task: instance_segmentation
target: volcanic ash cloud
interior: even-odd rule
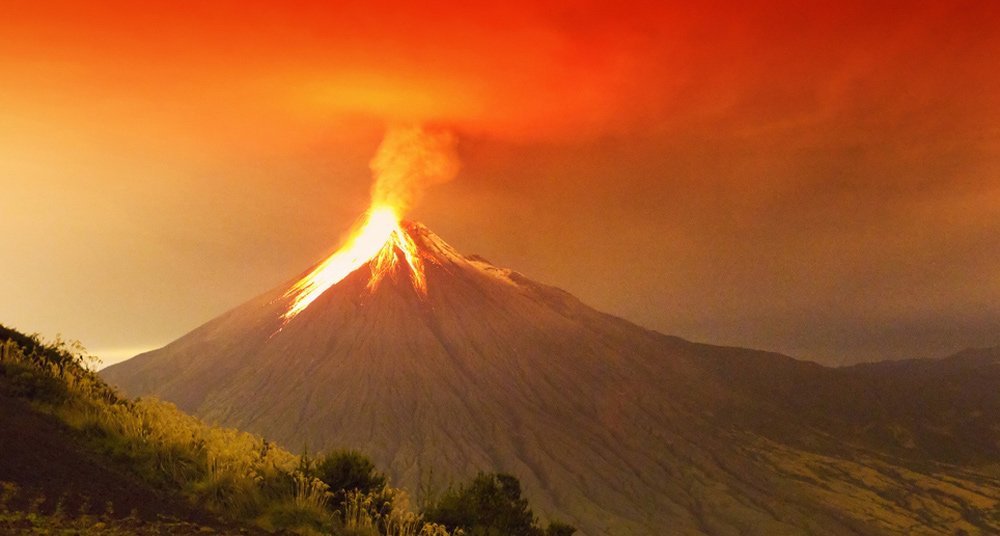
[[[390,126],[370,165],[375,180],[372,189],[372,206],[388,205],[401,216],[418,203],[425,189],[430,186],[450,181],[457,175],[460,165],[456,150],[456,136],[448,130],[429,129],[422,126]]]

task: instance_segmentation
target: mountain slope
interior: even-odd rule
[[[738,533],[765,534],[871,534],[922,527],[952,534],[957,528],[1000,527],[992,512],[1000,496],[997,478],[940,463],[997,461],[997,413],[982,414],[974,432],[986,438],[949,458],[916,432],[909,433],[920,448],[905,449],[921,471],[907,472],[886,456],[900,450],[865,431],[879,426],[924,430],[891,411],[872,421],[866,413],[871,404],[858,396],[871,382],[896,381],[895,371],[828,369],[774,354],[696,344],[650,331],[587,307],[570,295],[474,257],[463,257],[421,225],[406,224],[426,266],[427,296],[415,291],[402,268],[369,292],[370,269],[364,266],[334,286],[286,326],[280,317],[287,306],[284,285],[244,304],[166,346],[105,370],[103,376],[133,395],[156,394],[203,418],[261,433],[292,448],[358,447],[392,470],[395,483],[417,489],[433,475],[439,483],[484,469],[510,472],[520,478],[538,511],[572,521],[586,534]],[[997,395],[962,409],[982,411],[996,403]],[[896,499],[917,494],[920,504]],[[923,392],[899,401],[923,400]],[[950,397],[933,402],[949,408]]]

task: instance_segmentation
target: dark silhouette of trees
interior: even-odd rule
[[[521,496],[520,482],[511,475],[500,473],[480,473],[467,485],[450,488],[432,505],[424,512],[425,520],[444,525],[451,529],[462,528],[468,536],[570,536],[576,531],[572,526],[557,522],[553,523],[544,531],[540,528],[527,500]]]
[[[386,477],[377,470],[373,462],[360,452],[353,450],[337,450],[329,453],[317,460],[315,466],[315,476],[328,485],[330,490],[334,495],[334,504],[340,504],[344,501],[347,492],[358,491],[367,494],[379,491],[386,485]]]
[[[557,521],[552,521],[545,530],[545,536],[571,536],[576,532],[576,528],[570,525]]]

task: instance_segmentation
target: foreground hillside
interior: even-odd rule
[[[413,489],[464,478],[479,471],[504,471],[519,477],[543,516],[569,520],[585,535],[770,534],[1000,533],[1000,367],[997,352],[933,361],[832,369],[771,353],[698,344],[656,333],[590,308],[572,296],[474,256],[464,257],[420,224],[406,224],[424,266],[426,293],[414,290],[405,262],[372,290],[372,266],[360,268],[329,289],[290,322],[284,322],[287,286],[278,287],[224,314],[165,347],[101,371],[110,382],[135,395],[155,394],[200,417],[268,435],[287,445],[361,448],[392,473],[393,481]]]
[[[0,534],[11,534],[19,531],[44,533],[78,530],[127,534],[194,534],[203,529],[239,533],[220,524],[215,518],[157,490],[106,458],[77,444],[79,438],[57,418],[37,411],[24,399],[0,393],[0,462]],[[9,391],[10,384],[0,379],[0,390]]]
[[[34,338],[0,326],[0,493],[0,534],[198,534],[206,532],[226,534],[245,534],[248,530],[221,519],[219,514],[190,503],[170,488],[150,481],[145,474],[126,463],[128,456],[117,456],[107,451],[108,437],[80,421],[85,414],[97,419],[96,401],[107,402],[109,408],[124,401],[83,367],[83,357],[66,344],[44,345]]]
[[[48,344],[0,325],[0,534],[267,534],[324,534],[362,536],[454,536],[460,534],[517,534],[525,536],[572,536],[574,527],[556,522],[542,528],[521,494],[519,482],[509,475],[484,473],[468,484],[452,486],[424,504],[424,514],[413,510],[406,491],[388,486],[385,478],[361,453],[338,451],[315,457],[294,455],[259,437],[233,430],[208,426],[169,405],[155,400],[127,400],[85,367],[87,358],[79,347],[59,342]]]

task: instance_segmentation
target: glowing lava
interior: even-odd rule
[[[408,266],[412,284],[419,294],[426,295],[426,281],[423,263],[416,244],[400,222],[400,215],[417,202],[427,187],[449,181],[457,174],[459,167],[458,157],[455,151],[455,137],[447,130],[425,128],[419,125],[395,125],[388,128],[384,138],[370,164],[375,180],[372,189],[372,204],[364,225],[354,233],[344,246],[321,263],[307,275],[291,287],[283,296],[291,301],[282,316],[286,323],[299,314],[327,290],[367,263],[371,273],[367,286],[369,291],[376,290],[381,281],[403,263]]]
[[[421,259],[414,241],[401,226],[396,211],[390,206],[375,206],[369,211],[367,221],[348,241],[345,246],[334,253],[289,289],[284,296],[292,300],[282,318],[287,322],[303,311],[324,292],[367,263],[372,272],[367,288],[373,292],[384,277],[392,272],[401,260],[408,265],[414,287],[421,294],[426,293],[426,280]]]

